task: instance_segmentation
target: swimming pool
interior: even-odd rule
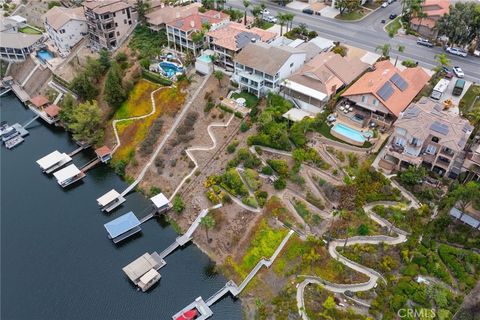
[[[203,62],[210,63],[212,62],[211,57],[208,55],[202,55],[196,59],[199,60]]]
[[[45,49],[40,49],[42,50],[37,51],[37,57],[44,62],[45,62],[54,58],[53,54],[49,51]]]
[[[183,72],[183,68],[173,63],[167,62],[160,62],[159,65],[160,67],[169,78],[173,77],[174,76],[178,73],[182,73]]]
[[[360,145],[364,143],[366,139],[363,133],[359,131],[341,123],[336,123],[331,129],[331,133],[338,138],[341,139],[345,138],[344,140],[351,143],[358,144]]]

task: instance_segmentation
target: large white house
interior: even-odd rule
[[[46,13],[43,18],[45,28],[49,37],[62,55],[65,55],[69,53],[71,48],[77,44],[87,33],[88,29],[83,7],[69,8],[55,6]]]
[[[244,47],[242,51],[234,58],[234,73],[231,79],[238,83],[241,90],[247,91],[259,97],[264,95],[271,91],[275,92],[279,90],[283,80],[295,73],[304,63],[306,58],[306,51],[287,46],[274,46],[261,42],[250,43]]]

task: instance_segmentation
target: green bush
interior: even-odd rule
[[[284,160],[268,159],[267,162],[270,167],[282,177],[284,178],[288,176],[289,170],[287,162]]]
[[[267,175],[272,175],[273,173],[273,169],[269,166],[264,166],[263,168],[262,166],[261,173]]]
[[[180,213],[185,209],[185,205],[180,195],[176,195],[173,200],[173,209],[176,213]]]
[[[163,85],[168,86],[172,85],[172,81],[161,76],[157,74],[144,69],[143,71],[142,69],[142,76],[143,78],[153,82],[159,84]]]
[[[258,208],[258,204],[254,196],[249,196],[242,199],[242,203],[253,208]]]
[[[286,188],[286,182],[285,178],[281,177],[275,181],[273,185],[276,190],[281,190]]]

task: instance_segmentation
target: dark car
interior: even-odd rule
[[[306,14],[313,15],[314,11],[312,9],[306,8],[307,9],[303,9],[302,12]]]
[[[349,297],[353,297],[354,295],[355,294],[351,291],[349,290],[347,290],[344,292],[345,296]]]
[[[453,72],[446,67],[442,67],[442,71],[444,74],[444,78],[449,79],[453,78]]]
[[[395,14],[390,14],[389,18],[393,20],[394,19],[399,15]]]
[[[433,43],[432,44],[429,40],[422,38],[418,38],[416,43],[419,45],[422,45],[430,48],[434,46]]]

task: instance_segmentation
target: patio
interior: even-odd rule
[[[391,127],[395,120],[388,115],[379,114],[371,111],[362,107],[347,99],[344,99],[336,106],[335,111],[337,118],[342,121],[348,124],[360,129],[369,128],[379,128],[381,132],[387,131]]]

